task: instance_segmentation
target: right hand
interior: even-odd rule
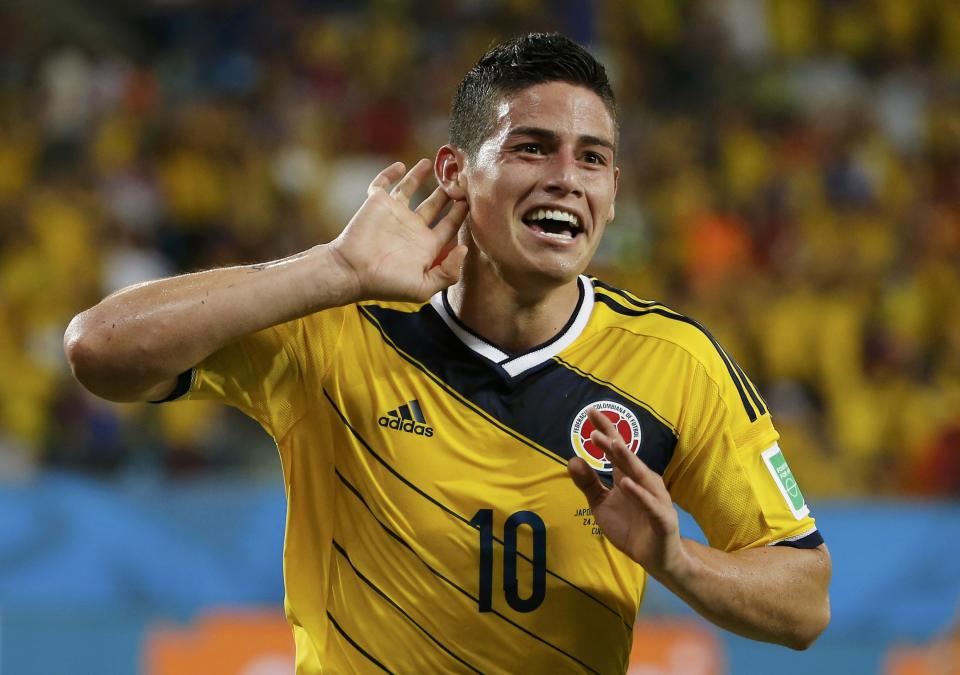
[[[428,159],[422,159],[404,175],[405,166],[398,162],[381,171],[368,187],[367,198],[340,235],[330,246],[355,282],[354,294],[358,300],[372,299],[422,301],[458,281],[467,249],[464,245],[455,246],[439,264],[433,265],[443,249],[457,234],[468,213],[466,201],[455,201],[447,214],[431,229],[430,224],[451,200],[442,187],[438,187],[415,210],[411,209],[410,200],[432,169]],[[399,180],[398,184],[388,192],[391,184]]]

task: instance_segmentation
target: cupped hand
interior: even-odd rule
[[[415,209],[411,208],[410,200],[431,172],[431,162],[426,159],[422,159],[406,173],[403,163],[394,163],[379,173],[368,187],[366,200],[337,239],[329,244],[355,282],[354,296],[356,300],[373,299],[422,301],[457,281],[467,248],[463,245],[456,246],[438,263],[438,258],[446,245],[455,238],[468,213],[467,202],[451,200],[442,187],[438,187]],[[431,228],[431,224],[451,201],[452,205],[445,215]]]

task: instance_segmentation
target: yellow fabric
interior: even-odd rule
[[[562,460],[478,407],[394,344],[387,330],[364,309],[390,309],[399,317],[434,312],[430,306],[394,303],[371,303],[329,310],[256,333],[214,354],[197,368],[188,398],[219,398],[253,416],[278,441],[288,500],[284,560],[286,610],[297,644],[297,673],[378,672],[377,662],[392,672],[625,672],[630,654],[632,626],[645,588],[642,568],[610,545],[596,527]],[[544,367],[607,383],[654,416],[667,432],[680,435],[665,477],[679,504],[696,516],[713,545],[729,550],[761,545],[811,530],[812,519],[794,520],[759,456],[777,437],[767,414],[751,423],[717,348],[697,327],[657,313],[629,318],[598,302],[583,333]],[[523,513],[544,523],[546,583],[542,601],[529,611],[515,609],[507,599],[507,520]],[[534,526],[515,526],[516,597],[528,600],[534,593]],[[482,514],[492,517],[491,611],[480,611]],[[404,432],[384,425],[410,402],[417,401],[424,421]],[[563,424],[580,410],[567,410],[564,391],[557,391],[547,424]]]
[[[679,441],[664,479],[674,501],[696,519],[712,547],[730,551],[771,543],[812,531],[816,525],[810,516],[797,521],[773,480],[760,454],[780,439],[766,406],[752,382],[732,378],[723,355],[703,330],[661,306],[654,306],[663,313],[652,312],[624,321],[622,315],[598,303],[598,316],[593,324],[621,334],[592,368],[592,372],[628,391],[636,392],[676,428]],[[737,387],[738,380],[757,418],[751,422]],[[618,298],[623,308],[641,308],[640,302]],[[752,396],[756,396],[765,411],[762,415]],[[601,289],[598,294],[618,299]],[[622,358],[623,353],[632,355],[628,361]]]

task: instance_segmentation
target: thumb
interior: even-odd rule
[[[425,287],[429,290],[428,297],[445,288],[457,282],[460,278],[462,265],[467,252],[467,247],[461,244],[452,249],[439,265],[433,267],[427,273]]]

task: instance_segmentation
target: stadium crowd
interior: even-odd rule
[[[280,257],[334,237],[361,201],[370,178],[391,160],[430,156],[446,138],[447,109],[459,75],[495,38],[530,30],[559,30],[592,47],[610,69],[622,111],[618,213],[592,269],[600,277],[701,320],[742,364],[766,398],[802,486],[809,495],[960,494],[960,4],[949,0],[648,0],[642,3],[518,0],[479,1],[243,2],[95,4],[51,0],[0,7],[0,368],[0,474],[15,476],[48,466],[111,473],[147,466],[176,475],[208,470],[277,468],[273,453],[237,414],[200,404],[116,406],[91,398],[69,377],[59,341],[72,314],[128,284],[179,272]]]

